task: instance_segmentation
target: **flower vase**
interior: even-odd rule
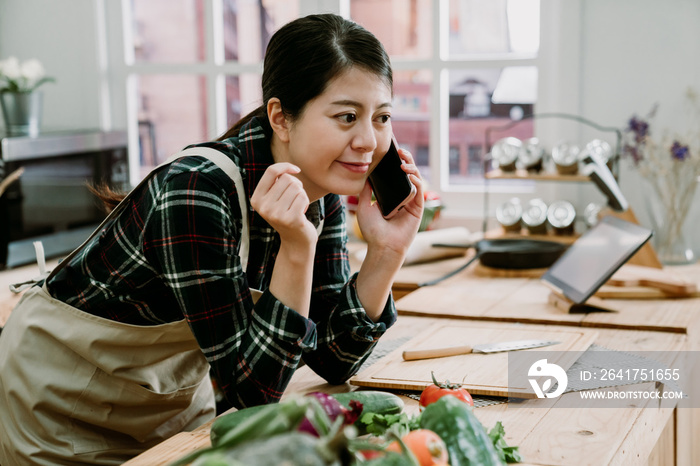
[[[5,124],[6,131],[9,136],[29,136],[34,137],[38,135],[40,126],[42,106],[42,92],[37,90],[30,92],[16,92],[4,91],[0,92],[0,104]]]
[[[654,233],[652,241],[659,259],[664,265],[682,265],[694,263],[697,259],[684,228],[694,194],[696,183],[690,188],[682,193],[660,192],[652,187],[645,189],[647,208]]]

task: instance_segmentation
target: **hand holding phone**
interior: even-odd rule
[[[416,192],[416,187],[410,180],[408,176],[401,167],[403,162],[398,152],[396,140],[392,138],[391,144],[388,151],[370,174],[369,181],[383,216],[387,219],[391,218],[412,199]]]

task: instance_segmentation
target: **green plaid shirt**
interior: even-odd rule
[[[249,200],[265,170],[274,162],[270,150],[269,127],[254,119],[243,128],[238,137],[201,145],[217,149],[230,157],[240,169],[248,202],[250,233],[250,250],[247,270],[242,270],[238,254],[241,231],[241,215],[237,192],[232,180],[213,163],[202,157],[185,157],[157,171],[132,199],[127,207],[46,285],[54,297],[84,311],[108,319],[136,325],[154,325],[186,319],[211,368],[212,376],[229,404],[238,407],[278,401],[301,359],[329,383],[342,383],[355,373],[374,347],[378,339],[396,320],[395,306],[390,296],[379,322],[375,323],[368,318],[357,296],[354,276],[350,277],[344,207],[338,195],[330,194],[309,208],[310,221],[317,223],[323,218],[324,224],[316,247],[310,317],[305,318],[276,299],[268,289],[280,240],[275,230],[249,207]],[[264,290],[262,297],[253,305],[249,288]]]

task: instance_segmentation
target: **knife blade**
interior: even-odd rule
[[[473,353],[490,353],[521,350],[549,346],[559,344],[559,341],[543,340],[531,339],[533,340],[522,340],[494,343],[474,345],[462,345],[447,347],[426,349],[410,350],[404,351],[402,355],[404,360],[408,361],[443,357]]]

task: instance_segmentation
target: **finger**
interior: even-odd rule
[[[309,199],[302,187],[300,183],[290,183],[286,188],[284,192],[277,203],[282,210],[287,211],[291,209],[297,199],[301,199],[301,201],[307,205],[309,204]],[[303,214],[306,210],[304,208],[301,213]]]
[[[417,202],[421,207],[424,203],[424,184],[422,178],[418,175],[413,174],[409,174],[409,178],[416,187],[416,193],[413,201]]]
[[[401,165],[404,172],[410,175],[412,174],[421,177],[420,173],[417,166],[414,164],[409,163],[405,163]]]
[[[266,169],[257,186],[255,191],[259,190],[263,193],[267,193],[275,183],[278,178],[283,174],[288,173],[292,175],[301,172],[298,166],[283,161],[282,163],[276,163],[270,166]]]
[[[400,155],[402,160],[409,164],[415,164],[415,162],[412,154],[408,151],[404,149],[399,148],[398,151]]]
[[[303,185],[299,180],[290,174],[284,173],[278,177],[265,196],[270,202],[279,202],[288,190],[293,190],[294,192],[303,191]]]
[[[306,219],[305,214],[308,209],[310,203],[308,198],[303,191],[298,193],[292,200],[287,210],[294,216],[304,216]]]

